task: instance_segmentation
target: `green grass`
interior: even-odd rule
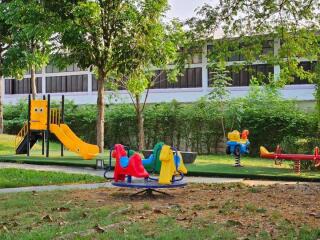
[[[284,161],[281,166],[275,165],[273,160],[248,157],[242,157],[242,164],[246,167],[242,168],[233,168],[234,160],[232,156],[220,155],[200,155],[194,164],[187,165],[190,174],[197,175],[217,176],[226,177],[257,178],[281,180],[320,180],[320,171],[305,171],[298,175],[294,173],[291,161]],[[25,155],[14,155],[14,137],[9,135],[0,135],[0,161],[42,164],[67,165],[70,166],[82,166],[95,167],[96,163],[95,159],[91,160],[83,160],[75,154],[66,150],[64,158],[60,156],[60,144],[54,142],[50,143],[50,158],[48,159],[44,156],[41,155],[41,148],[38,144],[31,152],[31,156],[27,158]],[[104,159],[107,164],[109,157],[109,153],[107,149],[104,153],[96,158]]]
[[[100,204],[94,199],[86,201],[80,199],[76,201],[69,200],[67,192],[50,192],[33,195],[28,193],[13,194],[4,196],[0,194],[0,224],[6,228],[0,230],[0,240],[15,240],[13,239],[29,240],[55,239],[60,236],[76,233],[84,232],[97,226],[107,226],[111,224],[127,221],[136,216],[141,210],[135,208],[130,211],[119,214],[111,214],[116,211],[127,208],[128,204],[122,203],[115,208],[115,201],[108,204]],[[236,233],[218,224],[210,224],[199,221],[194,223],[192,227],[186,228],[176,223],[175,218],[167,216],[159,216],[155,221],[149,222],[136,222],[129,225],[125,225],[120,228],[113,228],[103,233],[94,232],[86,236],[81,237],[79,233],[72,237],[67,237],[63,239],[153,239],[219,239],[223,240],[236,239]]]
[[[0,134],[0,154],[3,155],[9,155],[14,153],[15,136],[3,134]]]
[[[210,173],[223,176],[224,175],[235,176],[233,177],[239,176],[243,177],[248,176],[265,177],[284,178],[293,179],[297,178],[306,179],[320,179],[320,171],[304,171],[299,175],[295,173],[292,166],[292,162],[288,161],[284,161],[281,166],[275,165],[273,160],[257,158],[247,157],[242,157],[241,163],[245,166],[242,168],[237,168],[233,167],[234,161],[233,156],[219,155],[215,155],[201,156],[201,155],[197,157],[195,164],[188,165],[187,167],[190,172],[197,173]]]
[[[0,188],[10,188],[31,186],[56,185],[68,184],[75,183],[85,183],[102,182],[105,180],[101,177],[82,174],[70,174],[58,172],[52,172],[42,171],[28,170],[9,168],[0,169]]]

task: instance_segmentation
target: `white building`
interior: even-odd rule
[[[68,99],[73,101],[78,104],[95,104],[97,97],[97,85],[95,77],[91,71],[83,71],[75,66],[71,66],[62,71],[60,71],[49,64],[36,74],[37,80],[37,86],[39,95],[46,94],[51,94],[53,99],[59,99],[62,94]],[[173,84],[169,83],[164,75],[160,77],[160,79],[149,92],[148,103],[168,102],[174,100],[181,102],[193,102],[206,95],[210,92],[210,84],[207,66],[207,59],[206,54],[211,45],[203,47],[203,52],[194,55],[186,67],[184,76],[178,78],[177,82]],[[277,76],[281,70],[279,66],[272,66],[258,61],[251,66],[254,71],[249,73],[248,71],[244,70],[232,73],[233,84],[230,90],[232,97],[244,96],[248,93],[250,76],[260,73],[267,74],[270,72]],[[30,93],[30,75],[26,75],[24,79],[20,81],[12,79],[6,79],[4,84],[5,94],[4,100],[5,104],[11,103],[15,103],[21,99],[26,98],[28,93]],[[315,89],[314,85],[305,83],[297,78],[294,83],[285,87],[281,92],[284,97],[288,99],[293,99],[304,102],[314,102],[314,96],[313,94]],[[116,103],[126,103],[131,101],[127,91],[121,90],[115,93],[106,91],[106,101]],[[278,43],[271,41],[271,44],[267,44],[264,51],[275,51]],[[228,60],[228,66],[236,62],[241,62],[241,56],[234,56]],[[311,69],[311,63],[302,60],[301,65],[307,69]]]

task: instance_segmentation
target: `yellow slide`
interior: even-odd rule
[[[98,156],[99,152],[98,146],[90,144],[84,142],[79,138],[76,135],[66,124],[61,124],[60,126],[56,124],[50,124],[50,130],[68,150],[76,153],[82,157],[83,159],[88,160],[93,159],[97,154]]]
[[[64,124],[60,124],[60,127],[71,140],[80,145],[86,146],[88,150],[89,153],[93,153],[97,155],[99,152],[99,147],[96,145],[90,144],[83,141],[72,131],[68,125]]]

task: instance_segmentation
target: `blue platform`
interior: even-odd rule
[[[132,183],[124,182],[112,182],[111,184],[114,186],[127,188],[131,188],[150,189],[161,189],[178,188],[183,187],[187,185],[187,183],[183,181],[178,181],[171,183],[173,184],[169,184],[163,185],[165,184],[159,184],[158,182],[154,181],[141,181],[139,182],[130,182]]]

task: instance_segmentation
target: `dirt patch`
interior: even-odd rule
[[[200,221],[204,224],[218,223],[235,228],[242,235],[248,235],[263,231],[267,231],[272,236],[276,236],[277,230],[282,225],[288,224],[297,228],[304,226],[309,226],[316,229],[320,227],[320,185],[305,184],[287,185],[275,185],[260,187],[256,187],[246,186],[242,184],[213,185],[201,184],[191,184],[182,189],[170,190],[165,191],[173,196],[172,197],[160,196],[153,198],[139,197],[131,198],[130,195],[136,192],[135,190],[115,188],[113,189],[102,189],[87,191],[75,191],[70,195],[71,199],[80,200],[88,202],[99,202],[100,205],[106,204],[114,206],[115,210],[119,207],[128,204],[132,205],[133,209],[130,213],[126,213],[130,219],[140,222],[145,221],[151,222],[157,220],[161,216],[166,216],[175,218],[177,223],[187,227],[191,225],[196,221]]]

